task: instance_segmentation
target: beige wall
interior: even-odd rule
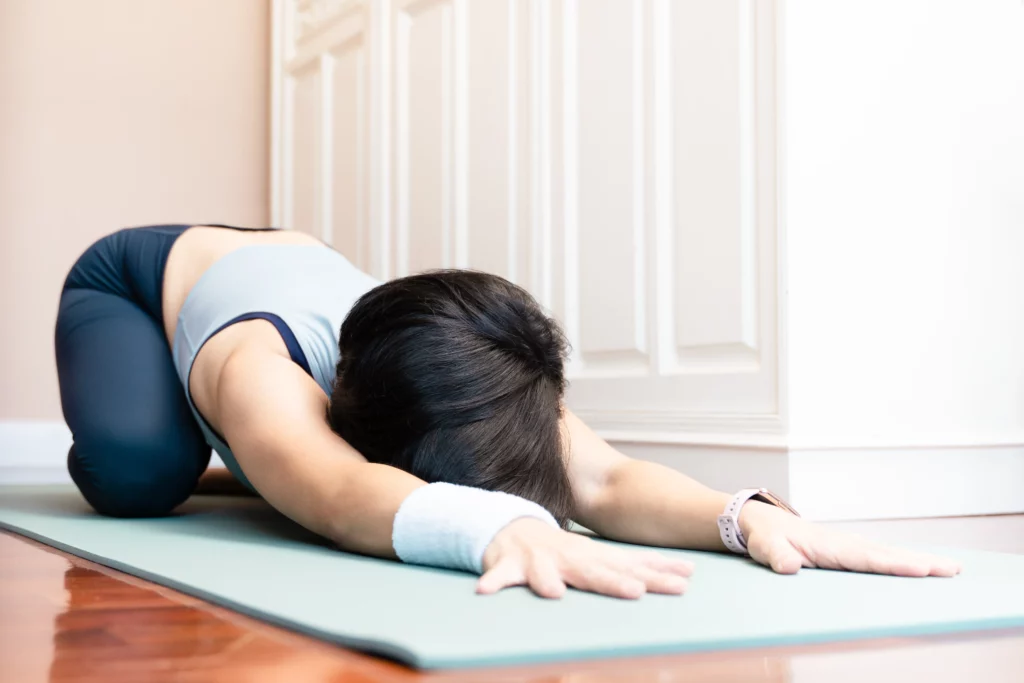
[[[97,238],[120,227],[147,223],[218,222],[263,225],[268,219],[268,100],[269,2],[261,0],[0,0],[0,419],[60,418],[52,345],[52,330],[61,282],[77,255]]]

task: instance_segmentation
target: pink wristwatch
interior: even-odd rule
[[[786,501],[764,488],[750,488],[739,491],[731,500],[724,511],[718,518],[718,524],[721,537],[724,544],[732,553],[748,555],[746,540],[741,531],[738,519],[741,509],[748,500],[753,499],[776,506],[794,515],[800,516]]]

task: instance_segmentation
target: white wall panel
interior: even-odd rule
[[[566,202],[558,232],[564,247],[565,307],[561,312],[580,351],[568,403],[600,429],[641,439],[676,439],[679,433],[778,433],[784,429],[778,379],[779,368],[775,178],[775,8],[773,2],[685,0],[583,2],[564,0],[558,6],[555,54],[561,54],[560,128],[552,134],[560,143],[553,188]]]
[[[455,61],[455,3],[442,0],[421,0],[396,4],[393,20],[395,133],[394,196],[395,206],[394,273],[399,276],[433,268],[455,266],[456,215],[457,211],[455,141],[456,132]]]
[[[321,149],[320,112],[322,104],[322,93],[319,63],[317,62],[288,76],[287,90],[291,93],[290,148],[286,150],[287,167],[289,171],[286,186],[290,191],[286,205],[290,210],[286,217],[289,227],[312,234],[319,234],[319,169]]]
[[[367,203],[366,198],[368,180],[366,176],[367,150],[366,122],[365,57],[362,40],[352,40],[332,52],[330,139],[331,145],[330,192],[326,204],[330,212],[329,239],[333,246],[360,267],[368,267]]]
[[[671,167],[673,258],[672,270],[659,283],[675,297],[674,324],[674,356],[681,370],[692,368],[706,370],[710,364],[748,361],[756,368],[758,339],[757,234],[754,188],[754,44],[752,0],[709,2],[702,0],[676,0],[669,4],[671,43],[668,47],[670,64],[672,163]]]
[[[526,94],[523,90],[526,55],[519,42],[523,33],[521,29],[529,10],[528,4],[517,0],[472,0],[467,17],[467,164],[466,185],[467,219],[467,259],[470,267],[517,280],[523,268],[520,251],[524,237],[520,223],[523,217],[523,202],[520,196],[526,149]]]
[[[275,4],[274,68],[273,79],[275,98],[272,136],[274,222],[315,235],[334,245],[361,264],[366,262],[367,159],[365,137],[368,106],[365,51],[366,13],[361,3],[353,0],[299,0]]]
[[[577,259],[576,277],[566,283],[567,306],[579,308],[579,324],[574,341],[579,350],[584,372],[595,371],[645,373],[648,363],[646,300],[644,98],[644,50],[643,3],[639,0],[589,0],[567,4],[575,13],[566,15],[565,32],[575,32],[575,63],[564,70],[566,94],[573,88],[576,102],[562,135],[573,142],[562,149],[574,156],[569,167],[576,173],[575,193],[564,197],[565,203],[575,202],[577,226],[567,226],[565,246],[567,257]]]

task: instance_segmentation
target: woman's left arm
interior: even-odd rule
[[[725,551],[716,522],[732,496],[709,488],[679,472],[655,463],[631,459],[615,450],[567,409],[562,423],[569,441],[569,470],[577,505],[576,521],[605,538],[652,546]],[[774,506],[751,500],[743,506],[738,521],[752,558],[780,573],[795,573],[803,566],[908,576],[953,576],[961,571],[958,561],[889,547],[809,523]]]

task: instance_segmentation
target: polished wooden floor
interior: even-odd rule
[[[845,644],[591,662],[423,675],[393,663],[357,654],[279,629],[72,556],[15,535],[0,533],[0,681],[15,683],[46,681],[101,681],[111,683],[153,681],[289,681],[333,681],[341,683],[442,682],[618,683],[628,681],[660,683],[747,681],[842,683],[848,681],[1024,681],[1024,630],[937,638],[879,640]],[[1024,554],[1024,515],[954,519],[863,523],[842,526],[886,540],[909,540]]]

